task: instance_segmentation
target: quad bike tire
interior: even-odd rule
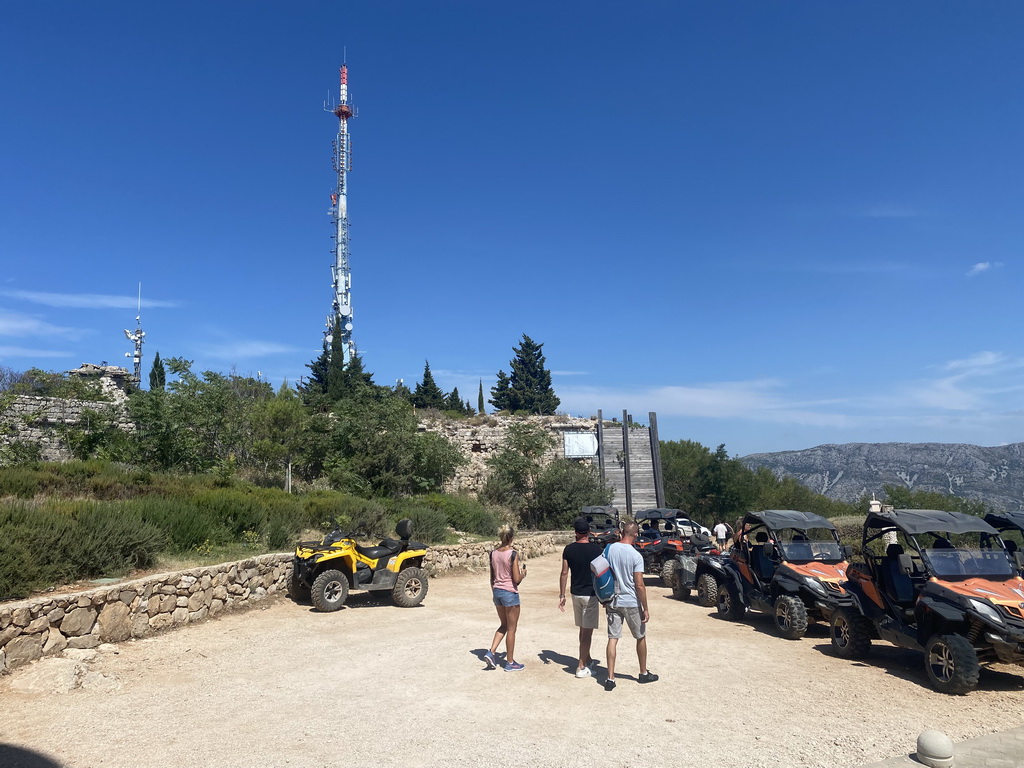
[[[926,645],[924,651],[924,662],[926,673],[933,687],[940,692],[955,695],[966,694],[978,685],[980,669],[977,653],[969,641],[960,634],[934,635]]]
[[[671,584],[673,597],[678,600],[685,600],[689,598],[691,594],[691,589],[683,585],[682,574],[678,568],[673,571]]]
[[[664,561],[660,571],[660,576],[663,586],[674,588],[675,581],[674,576],[678,565],[674,559]]]
[[[313,604],[316,609],[323,612],[331,612],[339,610],[344,604],[348,597],[349,587],[348,577],[342,571],[331,569],[324,571],[317,576],[313,583],[310,595]]]
[[[786,639],[796,640],[801,638],[806,634],[808,623],[806,606],[799,598],[791,595],[782,595],[777,598],[774,607],[774,618],[776,627],[781,635]]]
[[[718,614],[729,620],[735,621],[743,618],[745,611],[745,607],[741,601],[737,588],[733,585],[727,585],[718,591],[716,603]]]
[[[704,607],[713,607],[717,605],[719,588],[717,579],[711,573],[703,573],[698,577],[696,586],[698,603]]]
[[[288,595],[297,602],[306,603],[310,601],[311,591],[298,577],[297,569],[293,567],[288,584]]]
[[[426,573],[423,569],[415,567],[408,567],[399,572],[396,582],[391,591],[392,600],[397,606],[406,608],[418,606],[424,599],[428,590],[428,578]]]
[[[836,610],[832,617],[830,628],[831,643],[836,654],[840,657],[846,659],[860,659],[865,657],[870,653],[872,632],[871,621],[857,611],[844,607]]]

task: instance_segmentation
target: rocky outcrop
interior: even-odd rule
[[[1024,442],[994,448],[962,444],[920,443],[887,443],[875,444],[853,443],[839,445],[824,445],[806,450],[748,455],[740,459],[751,468],[766,467],[779,477],[792,476],[812,490],[837,500],[854,503],[865,494],[882,497],[884,484],[934,492],[982,501],[997,510],[1024,510]]]

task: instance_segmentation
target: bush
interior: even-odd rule
[[[157,554],[166,546],[167,536],[160,528],[143,521],[140,514],[125,505],[100,506],[92,502],[84,502],[74,512],[73,535],[68,539],[64,554],[73,569],[76,578],[88,578],[110,575],[121,575],[133,569],[152,567]]]
[[[222,542],[228,539],[227,531],[205,511],[189,501],[158,498],[137,499],[132,504],[138,511],[143,521],[157,527],[165,533],[170,551],[181,553],[194,551],[206,542]]]
[[[224,488],[208,491],[198,494],[193,501],[200,511],[209,515],[226,533],[226,540],[211,540],[218,544],[223,544],[229,541],[240,541],[245,533],[252,532],[262,537],[265,532],[266,517],[262,507],[254,495],[240,490]]]
[[[457,531],[488,536],[495,536],[498,530],[498,518],[493,511],[477,500],[467,495],[429,494],[421,499],[424,504],[440,511],[444,514],[448,525]]]
[[[428,544],[438,544],[449,543],[452,539],[444,512],[413,499],[393,500],[387,502],[395,519],[409,518],[412,523],[412,539]]]

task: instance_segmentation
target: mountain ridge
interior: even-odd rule
[[[846,502],[855,502],[867,493],[882,496],[884,485],[902,486],[914,490],[933,491],[981,501],[997,510],[1024,510],[1024,442],[992,447],[958,443],[894,443],[826,444],[803,450],[750,454],[739,459],[752,470],[763,466],[779,477],[793,477],[809,488],[830,498]]]

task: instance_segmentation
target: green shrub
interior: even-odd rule
[[[497,516],[493,511],[471,496],[462,495],[430,494],[421,498],[424,504],[440,511],[445,515],[448,525],[457,531],[488,536],[496,535],[499,526]]]
[[[72,566],[77,578],[124,574],[133,569],[150,567],[167,542],[166,534],[154,525],[144,522],[139,514],[122,505],[99,505],[87,502],[82,504],[74,515],[73,533],[63,554]]]
[[[406,518],[410,519],[412,523],[412,539],[428,544],[438,544],[449,543],[452,539],[444,512],[414,499],[402,499],[400,500],[389,500],[387,503],[395,520]]]
[[[13,497],[25,499],[33,498],[39,492],[40,484],[40,474],[34,465],[20,465],[0,469],[0,497]]]
[[[198,494],[194,499],[195,505],[202,511],[208,514],[227,532],[228,540],[239,541],[245,532],[252,531],[262,536],[265,529],[266,515],[258,499],[253,495],[240,490],[225,488],[218,488]],[[228,543],[222,540],[214,543]]]
[[[226,542],[229,538],[227,530],[206,511],[202,510],[190,501],[175,500],[154,497],[132,500],[131,505],[139,514],[143,521],[156,527],[163,531],[167,537],[169,551],[180,553],[191,552],[206,541]]]

